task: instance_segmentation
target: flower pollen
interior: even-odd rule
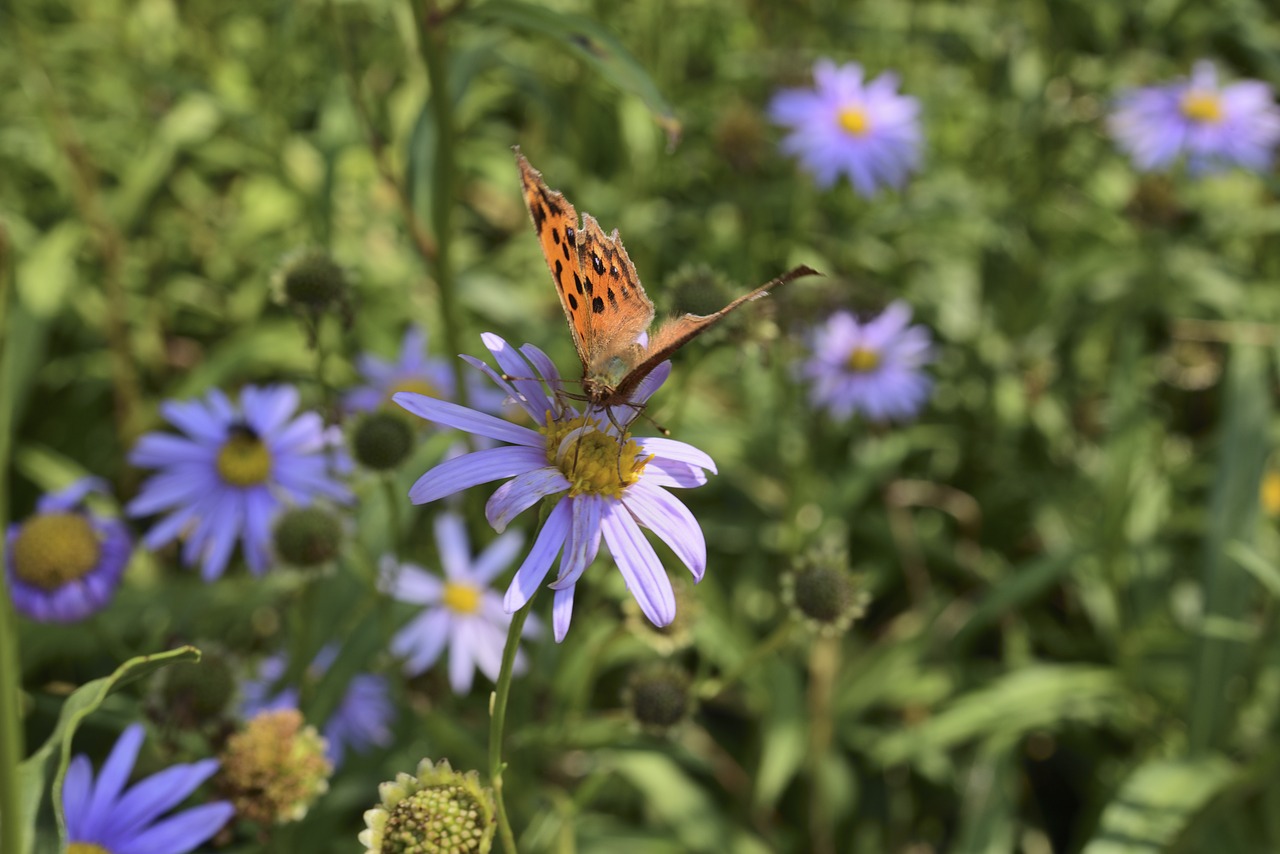
[[[107,849],[94,843],[82,842],[69,842],[65,850],[65,854],[113,854]]]
[[[1212,92],[1191,90],[1182,97],[1179,106],[1180,110],[1186,118],[1196,123],[1212,125],[1217,124],[1223,120],[1224,114],[1220,99],[1217,94]]]
[[[863,137],[871,130],[869,118],[866,111],[862,108],[857,106],[849,106],[841,109],[837,116],[838,123],[843,130],[854,137]]]
[[[459,615],[472,615],[479,611],[482,599],[481,591],[475,587],[464,583],[452,582],[446,582],[442,597],[443,602],[448,609]]]
[[[557,466],[571,485],[568,495],[596,494],[618,498],[626,488],[639,480],[652,455],[642,456],[641,446],[626,433],[621,440],[602,429],[598,421],[582,416],[563,422],[549,421],[546,429],[548,461]]]
[[[252,429],[243,425],[237,425],[230,429],[228,438],[219,450],[216,460],[216,468],[219,475],[228,485],[246,487],[262,484],[270,477],[272,465],[272,457],[266,446]]]
[[[880,356],[876,351],[862,347],[855,347],[850,353],[846,362],[848,369],[854,372],[865,373],[875,370],[880,364]]]
[[[88,518],[76,513],[51,513],[36,516],[23,525],[13,548],[14,571],[23,581],[46,590],[52,590],[85,576],[97,565],[101,554],[101,544]]]

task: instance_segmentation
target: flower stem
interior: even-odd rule
[[[454,147],[456,133],[452,95],[448,83],[448,68],[442,19],[433,14],[429,0],[420,3],[412,4],[419,28],[418,45],[426,66],[430,87],[430,104],[436,126],[436,141],[431,200],[431,216],[435,233],[436,249],[434,268],[443,322],[443,334],[447,351],[452,357],[463,352],[460,342],[463,323],[456,297],[451,245],[456,168]],[[454,399],[459,405],[468,406],[468,399],[461,359],[451,358],[450,362],[454,375],[455,384]]]
[[[24,852],[24,825],[20,813],[21,802],[18,769],[24,751],[21,721],[21,673],[16,620],[9,594],[3,554],[0,554],[0,816],[6,817],[0,823],[0,851]],[[10,266],[9,244],[4,229],[0,225],[0,473],[8,472],[13,411],[12,383],[8,381],[8,364],[4,344],[10,338],[6,334],[9,322]],[[0,476],[0,520],[8,520],[7,477]],[[28,797],[39,796],[29,792]]]
[[[809,663],[810,683],[808,696],[810,728],[810,740],[807,765],[811,791],[809,804],[810,841],[814,854],[835,854],[835,835],[827,802],[822,789],[822,766],[830,751],[833,729],[831,710],[834,687],[840,660],[840,647],[837,638],[822,637],[815,640],[811,650]]]
[[[383,474],[381,478],[387,507],[388,519],[388,534],[390,542],[390,552],[398,561],[403,543],[403,533],[399,511],[401,503],[404,499],[392,474],[388,472]]]
[[[502,745],[506,711],[517,650],[524,625],[531,608],[531,601],[512,615],[503,655],[500,672],[490,703],[491,719],[489,741],[489,757],[491,785],[494,791],[497,813],[499,834],[506,854],[518,854],[514,836],[506,810],[502,776],[504,769],[502,758]]]
[[[722,678],[708,680],[697,690],[697,695],[700,699],[707,700],[717,696],[749,672],[751,672],[759,662],[779,649],[790,639],[794,626],[792,621],[786,620],[775,631],[746,656],[735,668]]]

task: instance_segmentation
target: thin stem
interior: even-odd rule
[[[0,817],[0,850],[18,852],[24,851],[24,826],[20,814],[21,803],[18,770],[24,751],[21,721],[21,675],[16,618],[9,595],[4,555],[0,552]],[[10,291],[10,259],[7,235],[0,225],[0,520],[8,520],[8,479],[13,403],[5,349]],[[27,793],[27,797],[39,797],[34,793]]]
[[[40,50],[24,37],[20,42],[36,91],[30,93],[39,106],[44,108],[51,134],[68,167],[72,194],[78,215],[94,233],[101,257],[104,298],[103,321],[112,380],[117,432],[124,443],[130,443],[140,428],[139,416],[140,384],[127,321],[129,311],[124,279],[126,240],[120,229],[108,214],[102,201],[99,173],[73,122],[71,114],[63,102],[52,77],[40,62]]]
[[[437,136],[431,202],[432,217],[436,239],[435,274],[440,300],[446,349],[452,357],[463,352],[460,341],[463,324],[456,298],[451,246],[456,168],[454,146],[456,134],[452,96],[448,84],[445,39],[441,18],[433,16],[425,4],[413,6],[419,27],[418,44],[426,66],[430,85],[430,105],[435,119]],[[464,407],[468,403],[463,366],[460,359],[452,358],[450,362],[455,380],[455,401]]]
[[[774,632],[753,650],[731,671],[725,676],[719,679],[710,679],[701,686],[696,695],[703,700],[713,699],[748,673],[762,660],[782,647],[790,638],[795,626],[792,621],[786,620]]]
[[[823,760],[828,756],[833,735],[832,698],[839,662],[840,645],[837,638],[823,637],[816,640],[811,648],[809,665],[810,681],[808,696],[810,726],[809,731],[808,772],[811,791],[809,801],[810,843],[815,854],[835,854],[835,836],[827,800],[821,789],[821,772]]]
[[[399,510],[403,498],[393,475],[388,472],[382,474],[381,479],[388,512],[388,530],[391,547],[390,552],[398,561],[403,543],[403,530]]]
[[[371,152],[380,175],[394,190],[411,239],[422,258],[429,263],[435,260],[437,249],[434,241],[417,215],[405,186],[394,174],[386,156],[386,143],[375,127],[367,104],[363,96],[356,66],[336,4],[331,0],[327,4],[333,26],[339,54],[346,76],[351,98]]]
[[[502,748],[506,711],[516,655],[525,622],[531,609],[532,599],[512,616],[503,654],[500,672],[490,703],[491,719],[489,739],[489,760],[491,784],[494,791],[497,813],[499,834],[506,854],[519,854],[506,809],[503,788],[503,773]]]

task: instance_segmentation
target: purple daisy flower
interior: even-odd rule
[[[348,750],[361,753],[390,744],[392,737],[391,725],[396,716],[387,679],[377,674],[359,673],[351,679],[342,698],[323,728],[323,734],[327,743],[327,756],[335,768],[341,764]],[[248,720],[264,711],[299,707],[299,690],[293,686],[277,687],[286,670],[286,658],[278,654],[263,659],[258,666],[256,677],[242,684],[241,718]],[[308,670],[308,678],[319,680],[336,659],[338,647],[331,643],[320,650]]]
[[[1237,166],[1257,172],[1268,169],[1280,137],[1280,113],[1268,84],[1251,79],[1220,86],[1214,64],[1203,60],[1195,64],[1191,78],[1123,93],[1107,122],[1110,132],[1140,170],[1165,170],[1184,154],[1191,172],[1206,172]]]
[[[775,95],[767,110],[771,120],[792,130],[782,143],[783,151],[798,158],[822,188],[832,187],[844,172],[860,195],[872,197],[881,186],[900,187],[919,164],[920,152],[919,100],[898,94],[899,78],[889,71],[866,83],[862,66],[854,62],[839,66],[827,59],[816,61],[813,72],[815,89],[786,89]]]
[[[410,325],[404,335],[398,360],[394,362],[366,353],[356,358],[356,366],[364,383],[346,393],[343,402],[348,411],[371,411],[388,404],[394,394],[405,391],[448,400],[454,399],[455,381],[452,370],[446,360],[428,356],[426,335],[417,325]],[[499,393],[478,383],[470,383],[467,387],[470,404],[482,410],[494,414],[501,414],[504,399]]]
[[[932,358],[930,334],[923,326],[910,326],[911,310],[904,302],[895,301],[874,319],[862,324],[848,311],[837,312],[813,333],[813,356],[801,366],[801,374],[811,381],[810,398],[815,407],[826,408],[835,418],[844,420],[858,411],[875,420],[911,418],[923,407],[932,387],[931,379],[920,369]]]
[[[210,758],[196,763],[175,765],[150,776],[124,790],[145,735],[142,725],[132,724],[121,734],[95,781],[89,757],[76,754],[68,767],[62,791],[69,850],[101,850],[117,854],[185,854],[211,838],[233,817],[234,807],[227,801],[212,802],[160,817],[185,799],[218,769],[218,761]]]
[[[542,426],[534,430],[456,405],[411,393],[396,394],[394,401],[424,419],[510,444],[466,454],[428,470],[410,489],[410,500],[421,505],[476,485],[510,477],[487,501],[486,517],[499,532],[516,516],[545,497],[559,497],[507,591],[503,605],[509,614],[526,605],[563,549],[558,576],[554,582],[553,627],[556,642],[562,641],[570,624],[575,584],[596,557],[602,538],[643,613],[657,626],[668,625],[676,615],[673,588],[655,551],[640,529],[646,526],[665,542],[700,581],[706,568],[706,547],[702,531],[690,511],[665,488],[701,486],[715,466],[705,453],[685,443],[663,438],[620,437],[612,422],[626,423],[635,416],[633,407],[615,406],[612,420],[602,411],[581,414],[564,401],[560,377],[549,357],[529,343],[518,352],[498,336],[487,333],[481,337],[506,376],[522,379],[506,380],[483,361],[464,355]],[[634,406],[642,405],[670,374],[670,363],[664,363],[643,381],[633,398]]]
[[[502,597],[488,588],[491,581],[514,562],[523,543],[523,536],[512,531],[501,535],[473,559],[463,518],[451,512],[435,517],[435,535],[444,581],[413,564],[398,564],[391,556],[383,557],[380,588],[398,601],[424,606],[423,612],[398,631],[392,641],[392,653],[405,659],[404,672],[412,677],[434,666],[447,644],[449,651],[449,681],[456,694],[469,693],[476,668],[496,683],[511,617],[504,609]],[[523,629],[523,637],[536,637],[541,629],[531,617]],[[517,650],[514,673],[522,673],[526,666],[524,653]]]
[[[45,622],[71,622],[79,620],[103,608],[114,595],[132,552],[132,541],[123,521],[92,513],[81,505],[90,492],[109,493],[105,482],[97,478],[84,478],[60,491],[42,496],[37,503],[35,514],[21,523],[8,526],[5,547],[5,570],[13,604],[17,611],[34,620]]]
[[[292,386],[244,387],[236,408],[220,390],[211,391],[203,400],[165,401],[160,412],[187,437],[155,432],[142,436],[132,451],[129,462],[137,466],[162,470],[144,483],[141,492],[126,508],[131,516],[146,516],[167,510],[168,514],[142,540],[150,549],[158,547],[186,533],[182,557],[185,565],[200,561],[204,580],[216,579],[223,574],[238,538],[251,572],[261,575],[270,565],[271,524],[286,500],[304,506],[318,496],[345,503],[352,497],[346,487],[332,477],[332,472],[349,469],[337,428],[326,429],[319,414],[308,411],[294,417],[300,399]]]

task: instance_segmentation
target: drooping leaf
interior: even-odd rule
[[[62,707],[57,724],[45,743],[19,766],[19,779],[21,786],[22,810],[20,818],[26,825],[27,850],[31,851],[36,817],[47,783],[51,767],[56,767],[50,794],[61,835],[65,838],[65,820],[62,808],[61,790],[71,755],[72,742],[77,729],[87,716],[94,712],[110,694],[127,684],[173,663],[200,661],[200,650],[188,645],[169,651],[136,657],[123,663],[111,674],[82,685],[69,696]]]
[[[1166,850],[1203,806],[1235,777],[1235,766],[1223,757],[1214,755],[1192,760],[1155,760],[1142,765],[1133,772],[1103,811],[1097,832],[1084,850],[1084,854],[1148,854]]]

